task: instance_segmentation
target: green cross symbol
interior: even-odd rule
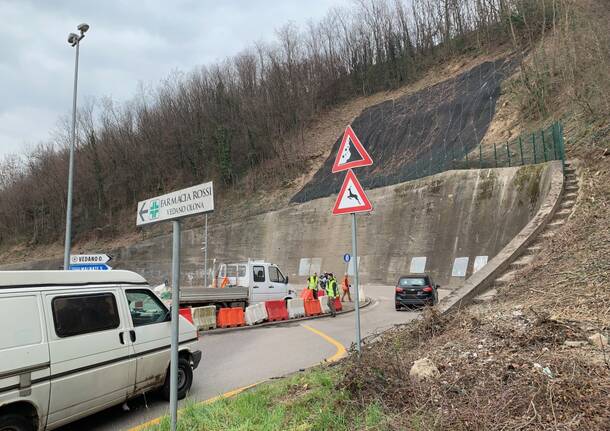
[[[151,219],[155,219],[158,218],[159,214],[159,208],[160,210],[159,202],[156,200],[152,202],[149,211],[150,217]]]

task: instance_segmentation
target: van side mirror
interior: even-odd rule
[[[285,276],[285,284],[288,284],[289,281],[289,277],[287,276]]]

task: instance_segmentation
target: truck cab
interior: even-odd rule
[[[291,289],[288,283],[289,278],[283,274],[279,267],[272,263],[261,260],[250,260],[246,262],[233,263],[220,265],[218,276],[218,284],[226,283],[226,287],[247,287],[249,291],[249,303],[253,304],[266,301],[275,300],[284,300],[296,298],[296,292]]]

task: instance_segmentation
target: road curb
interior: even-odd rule
[[[239,327],[227,328],[219,328],[211,330],[200,330],[198,331],[200,335],[212,335],[236,331],[254,329],[275,326],[316,319],[330,317],[330,314],[323,314],[316,316],[310,316],[280,321],[269,322],[248,326],[248,325]],[[360,307],[361,309],[369,306],[372,302],[371,298],[367,298],[365,302]],[[355,308],[350,310],[340,311],[335,314],[339,315],[350,313],[355,311]]]

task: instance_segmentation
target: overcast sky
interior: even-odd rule
[[[82,21],[92,26],[81,44],[79,74],[79,103],[89,97],[109,96],[118,101],[129,99],[135,92],[139,82],[155,85],[174,70],[189,71],[197,65],[208,64],[232,55],[260,40],[269,41],[274,38],[276,29],[291,21],[302,27],[310,19],[316,21],[323,17],[331,7],[348,5],[351,0],[198,0],[187,1],[139,0],[51,0],[0,0],[0,156],[21,152],[41,141],[50,139],[60,117],[71,113],[74,55],[74,49],[67,44],[67,36]]]

